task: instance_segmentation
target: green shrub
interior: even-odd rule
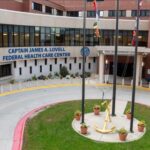
[[[78,72],[74,74],[76,75],[74,76],[79,77],[79,73]]]
[[[15,80],[10,80],[10,83],[13,84],[15,83]]]
[[[129,132],[124,128],[122,128],[118,130],[118,133],[121,134],[127,134]]]
[[[91,73],[89,72],[85,72],[85,77],[91,77]]]
[[[64,65],[60,70],[60,74],[62,77],[66,77],[69,73],[66,67]]]
[[[59,73],[57,72],[55,72],[54,75],[55,77],[59,77]]]
[[[34,75],[32,78],[33,81],[37,80],[37,77]]]
[[[52,79],[52,75],[53,74],[49,73],[48,78],[51,79]]]
[[[87,78],[91,76],[91,73],[89,72],[85,72],[85,78]],[[82,78],[83,76],[81,73],[80,77]]]

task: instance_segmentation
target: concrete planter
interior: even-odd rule
[[[126,113],[127,119],[131,120],[131,113],[127,113],[127,115]]]
[[[145,126],[143,125],[138,125],[138,131],[140,132],[144,132],[144,130]]]
[[[81,126],[80,130],[81,128],[81,134],[87,134],[87,129],[89,128]]]
[[[100,113],[100,108],[93,108],[94,113],[95,115],[99,115]]]
[[[75,119],[78,121],[80,121],[81,115],[75,115]]]
[[[119,133],[119,137],[120,141],[126,141],[127,135],[128,134],[123,134]]]

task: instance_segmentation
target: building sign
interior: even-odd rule
[[[83,57],[83,52],[86,57],[90,55],[90,49],[87,47],[85,47],[81,49],[81,54]]]
[[[6,54],[2,56],[1,55],[1,60],[4,61],[12,61],[21,60],[34,59],[51,58],[61,58],[70,57],[70,52],[68,52],[64,49],[66,48],[60,47],[30,47],[26,48],[8,48],[8,50],[6,50]]]

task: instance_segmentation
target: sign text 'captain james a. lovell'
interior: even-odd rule
[[[1,60],[4,61],[13,61],[17,60],[34,59],[51,58],[58,58],[62,57],[62,58],[66,57],[70,57],[70,52],[68,52],[62,47],[31,47],[27,48],[10,48],[7,50],[7,54],[3,56],[2,56]]]

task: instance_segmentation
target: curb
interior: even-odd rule
[[[27,119],[35,113],[45,108],[50,105],[52,104],[46,104],[48,105],[41,106],[35,109],[34,109],[26,114],[23,118],[20,119],[15,128],[13,139],[13,141],[12,150],[22,150],[23,138],[24,130]],[[52,105],[54,105],[53,103]]]
[[[77,86],[81,86],[81,84],[79,83],[74,83],[70,84],[54,84],[42,86],[35,87],[31,87],[18,90],[9,91],[9,92],[0,93],[0,97],[9,95],[18,93],[31,91],[43,89],[57,88],[62,87]],[[111,84],[102,84],[96,83],[98,84],[89,84],[89,86],[93,86],[91,85],[98,86],[110,87],[113,85]],[[139,86],[135,87],[140,90],[146,91],[150,91],[150,88],[143,87]],[[133,87],[129,85],[122,85],[124,86],[120,85],[117,85],[117,87],[119,87],[131,89]]]

